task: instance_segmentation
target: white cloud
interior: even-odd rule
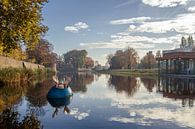
[[[130,24],[128,30],[131,32],[142,32],[159,33],[165,33],[169,32],[174,31],[181,33],[185,33],[190,34],[194,33],[195,27],[195,23],[193,19],[195,19],[195,6],[188,8],[188,12],[189,11],[193,13],[178,14],[175,18],[171,18],[167,20],[168,19],[164,20],[157,19],[159,20],[149,17],[140,17],[127,19],[123,19],[111,21],[110,20],[110,24],[115,25]],[[141,23],[136,25],[134,23]]]
[[[188,13],[186,14],[181,14],[176,16],[176,18],[171,19],[167,20],[157,21],[145,22],[142,24],[135,27],[134,25],[132,29],[132,27],[130,24],[129,28],[129,31],[132,32],[144,32],[161,33],[166,33],[170,31],[174,31],[182,33],[194,33],[195,27],[195,22],[191,19],[195,19],[195,13]]]
[[[142,0],[143,3],[150,6],[154,7],[155,6],[162,8],[167,7],[174,7],[180,5],[186,5],[188,1],[191,1],[189,0]]]
[[[119,33],[115,35],[111,35],[111,40],[108,42],[96,42],[84,43],[80,43],[80,46],[90,49],[105,48],[112,48],[123,49],[130,46],[131,47],[135,48],[136,50],[142,49],[140,50],[147,49],[154,49],[154,44],[158,44],[162,43],[167,44],[173,44],[178,41],[179,43],[180,39],[180,35],[164,38],[158,38],[152,37],[140,36],[122,35],[120,34],[122,33]]]
[[[145,49],[154,48],[154,45],[150,44],[140,43],[142,42],[134,43],[129,41],[127,42],[96,42],[92,43],[94,42],[86,43],[81,43],[80,46],[91,49],[110,49],[108,48],[113,49],[123,49],[129,47],[133,47],[135,49],[140,49],[144,48]]]
[[[195,6],[191,7],[190,8],[189,6],[188,11],[193,12],[195,12]]]
[[[71,26],[67,26],[63,29],[66,31],[75,33],[81,31],[79,30],[83,30],[88,29],[89,31],[88,27],[89,29],[89,25],[85,24],[87,23],[81,22],[77,22],[79,23],[75,23],[75,24]]]
[[[131,0],[129,1],[127,1],[116,6],[114,7],[117,8],[118,8],[126,6],[132,4],[133,4],[137,1]]]
[[[131,47],[135,49],[138,53],[141,59],[145,54],[145,53],[149,51],[149,50],[156,51],[159,49],[172,49],[176,47],[180,43],[181,35],[179,34],[175,36],[172,36],[164,38],[151,37],[141,36],[131,36],[129,32],[122,32],[114,35],[111,35],[111,40],[107,42],[102,41],[98,42],[92,42],[84,43],[80,43],[80,46],[84,48],[85,49],[124,49],[128,47]],[[162,44],[167,45],[163,48],[156,48],[156,44]],[[168,46],[168,48],[165,47]],[[105,57],[104,61],[106,59]]]
[[[185,35],[192,34],[194,33],[195,27],[195,22],[192,20],[195,19],[195,13],[187,13],[185,14],[181,14],[176,16],[176,17],[168,19],[154,19],[150,17],[139,17],[135,18],[125,19],[110,21],[110,24],[114,25],[129,24],[130,24],[127,30],[119,33],[114,34],[110,36],[110,40],[105,41],[91,42],[86,42],[80,43],[80,46],[86,49],[108,49],[112,50],[117,49],[123,49],[129,47],[135,48],[137,52],[138,52],[140,57],[144,56],[146,52],[150,50],[155,51],[159,49],[163,50],[164,49],[173,49],[179,46],[181,37]],[[173,36],[164,37],[161,37],[161,34],[173,34]],[[149,36],[145,36],[145,33],[149,34],[147,35]],[[143,35],[139,35],[140,32]],[[178,33],[182,33],[182,35],[180,34]],[[135,23],[140,23],[138,24]],[[103,53],[104,54],[107,52]]]
[[[115,25],[127,24],[136,23],[142,23],[146,21],[151,20],[151,17],[134,17],[136,18],[122,19],[110,21],[110,24]]]

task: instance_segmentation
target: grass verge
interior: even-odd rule
[[[100,73],[113,75],[124,76],[133,76],[137,77],[135,76],[140,77],[153,77],[151,78],[159,76],[158,75],[158,70],[156,69],[131,69],[133,70],[129,69],[117,69],[115,70],[107,70],[97,71]]]

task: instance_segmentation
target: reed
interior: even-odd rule
[[[31,82],[35,80],[36,80],[40,81],[48,78],[52,76],[55,73],[50,69],[33,69],[35,70],[31,69],[17,68],[13,68],[9,67],[11,68],[4,68],[0,69],[0,81],[4,82],[2,83],[7,83],[12,84],[10,83],[26,82]]]

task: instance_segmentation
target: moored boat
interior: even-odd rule
[[[55,86],[53,86],[49,91],[47,95],[47,98],[59,99],[62,98],[63,99],[64,98],[73,96],[73,93],[70,87],[60,88],[59,88]]]

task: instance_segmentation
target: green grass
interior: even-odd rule
[[[158,70],[156,69],[132,69],[134,70],[128,69],[118,69],[114,70],[106,70],[100,71],[100,73],[107,74],[122,76],[140,76],[138,77],[146,76],[157,77],[158,75]]]

